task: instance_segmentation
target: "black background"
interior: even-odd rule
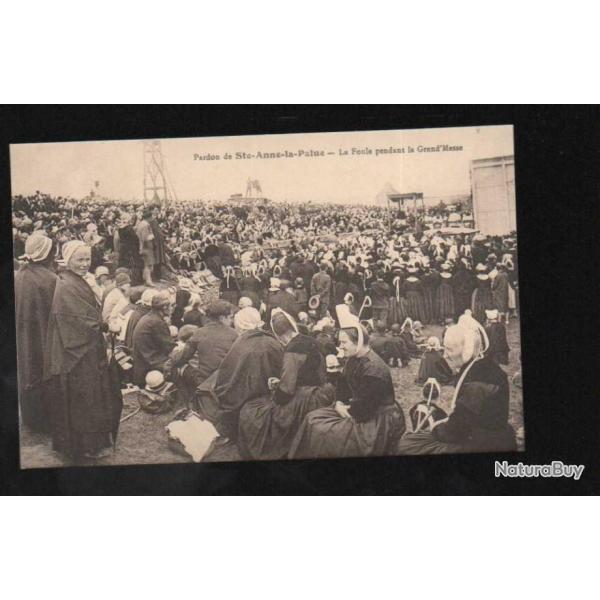
[[[0,107],[1,276],[2,280],[0,439],[0,491],[11,494],[288,494],[535,494],[598,493],[600,480],[598,454],[600,435],[598,370],[598,242],[599,161],[598,128],[600,112],[597,107],[549,108],[545,107],[367,106],[238,106],[212,107],[192,106],[152,107],[84,106]],[[297,461],[19,470],[10,187],[9,143],[366,130],[488,125],[513,124],[515,128],[515,152],[526,451],[521,453]],[[495,479],[494,460],[543,465],[554,460],[586,466],[581,479]]]

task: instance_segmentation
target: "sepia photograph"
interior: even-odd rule
[[[20,450],[21,469],[92,466],[364,457],[525,451],[513,127],[509,125],[475,127],[131,140],[24,143],[10,145]]]

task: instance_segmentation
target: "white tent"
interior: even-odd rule
[[[387,182],[383,188],[375,197],[375,205],[380,206],[388,206],[388,200],[390,195],[396,195],[400,193],[388,182]]]

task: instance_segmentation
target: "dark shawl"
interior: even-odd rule
[[[58,278],[53,300],[48,331],[45,376],[49,377],[70,373],[80,360],[91,351],[95,351],[100,364],[105,364],[107,360],[104,341],[101,331],[102,321],[100,307],[91,288],[83,278],[68,270],[62,272]]]
[[[514,431],[508,422],[509,406],[509,386],[507,377],[503,370],[489,358],[486,357],[475,362],[465,378],[457,396],[456,405],[447,422],[441,424],[433,430],[433,437],[440,442],[460,444],[463,451],[510,451],[515,449],[515,440]],[[459,377],[467,365],[458,373]]]
[[[196,397],[200,414],[213,423],[221,435],[233,439],[237,439],[239,414],[241,408],[250,400],[270,394],[268,387],[268,378],[280,376],[283,362],[283,349],[280,343],[271,335],[261,330],[250,330],[238,337],[216,371],[198,387]]]
[[[133,335],[136,327],[138,323],[142,317],[150,312],[150,307],[145,306],[141,305],[136,305],[128,321],[127,326],[125,337],[125,345],[131,350],[133,347]]]
[[[109,434],[116,438],[122,406],[122,400],[114,360],[109,366],[104,337],[101,332],[101,315],[100,308],[90,287],[80,276],[70,271],[65,271],[59,276],[56,286],[48,329],[45,377],[49,378],[52,394],[53,448],[75,456],[87,450],[92,451],[110,444]]]
[[[16,274],[15,281],[15,300],[17,339],[18,379],[19,393],[41,383],[43,375],[44,358],[46,354],[46,340],[48,325],[56,284],[58,279],[55,273],[46,267],[35,263],[25,264]]]
[[[49,404],[45,385],[42,384],[44,363],[46,352],[46,339],[49,319],[57,277],[51,270],[39,264],[29,263],[22,267],[15,277],[15,293],[17,357],[18,363],[17,374],[19,398],[22,422],[33,430],[47,432],[50,426]]]
[[[422,356],[416,383],[420,384],[424,384],[428,378],[435,378],[440,385],[447,385],[453,383],[454,376],[446,361],[439,351],[433,350],[428,350]]]
[[[326,381],[326,367],[324,357],[316,340],[311,337],[301,334],[297,334],[286,347],[283,359],[283,366],[280,384],[274,396],[275,402],[286,403],[296,392],[297,388],[305,386],[316,386],[323,385]]]
[[[249,399],[265,394],[269,392],[267,384],[269,377],[280,377],[283,360],[283,349],[280,343],[271,335],[259,330],[251,330],[238,337],[227,354],[218,370],[214,388],[214,392],[222,409],[227,410],[237,410]]]
[[[372,418],[380,406],[391,405],[395,404],[395,395],[390,370],[380,357],[371,349],[364,357],[351,357],[347,362],[336,393],[336,399],[345,402],[350,402],[349,412],[356,421],[365,421]]]

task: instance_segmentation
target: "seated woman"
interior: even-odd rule
[[[400,443],[400,454],[428,454],[466,452],[511,451],[516,449],[515,432],[508,422],[509,396],[509,387],[506,373],[489,357],[485,355],[489,344],[484,328],[469,315],[462,315],[458,324],[448,327],[444,339],[445,357],[450,367],[459,373],[449,417],[434,423],[431,432],[406,434]]]
[[[233,343],[217,369],[197,388],[196,397],[200,415],[207,420],[211,421],[221,436],[232,441],[237,441],[239,412],[246,402],[269,394],[268,379],[280,376],[283,360],[283,349],[274,336],[262,330],[263,323],[257,310],[251,306],[236,312],[234,319],[234,327],[239,336]]]
[[[257,459],[286,459],[292,441],[304,418],[309,412],[332,403],[334,399],[334,387],[327,383],[325,358],[321,352],[317,342],[314,338],[299,333],[295,322],[291,316],[281,309],[274,308],[271,318],[271,329],[284,347],[283,366],[280,379],[272,379],[269,387],[273,390],[271,394],[248,401],[241,409],[239,417],[238,447],[242,457]]]
[[[392,334],[397,336],[402,339],[406,347],[409,356],[413,358],[420,358],[422,351],[418,346],[415,337],[415,333],[413,329],[413,323],[411,319],[407,318],[399,329],[395,327],[396,324],[392,326]]]
[[[438,337],[432,336],[427,341],[427,348],[422,356],[416,381],[416,383],[423,385],[429,378],[435,378],[440,385],[447,385],[453,382],[454,378],[452,371],[444,358],[441,354],[441,347]]]
[[[380,357],[370,348],[368,335],[356,318],[347,311],[345,315],[338,308],[338,316],[342,329],[339,335],[340,344],[347,361],[336,391],[336,401],[333,406],[315,410],[307,415],[293,442],[289,454],[290,458],[345,457],[377,456],[396,453],[397,444],[405,430],[404,414],[396,402],[390,370]]]

